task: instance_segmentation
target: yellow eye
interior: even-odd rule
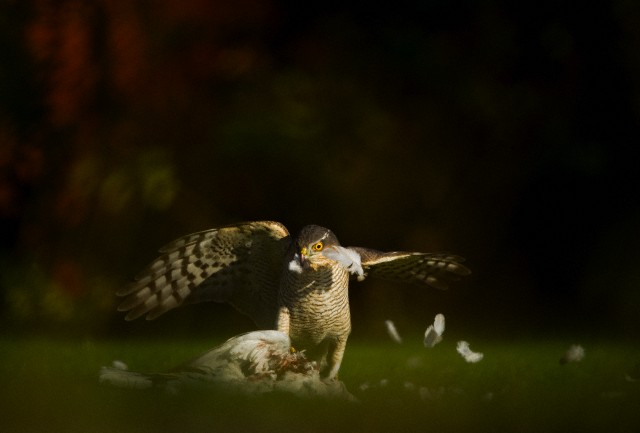
[[[323,243],[321,242],[317,242],[317,243],[312,246],[314,247],[312,247],[314,251],[321,251],[323,248]]]

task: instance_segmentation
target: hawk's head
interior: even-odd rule
[[[340,246],[338,239],[331,230],[315,225],[307,225],[300,231],[293,244],[294,252],[294,256],[289,268],[300,272],[305,268],[311,267],[313,269],[329,263],[330,259],[323,253],[327,250]]]

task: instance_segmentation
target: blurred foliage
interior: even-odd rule
[[[620,331],[638,325],[638,240],[640,225],[634,154],[640,106],[639,6],[627,0],[593,2],[579,7],[551,2],[402,2],[394,6],[307,4],[271,1],[134,0],[25,0],[0,2],[0,267],[0,311],[9,329],[56,325],[88,332],[106,332],[118,328],[112,293],[152,259],[156,248],[179,235],[237,221],[268,218],[282,221],[294,231],[308,222],[332,227],[344,244],[393,249],[454,251],[466,257],[475,276],[445,294],[371,282],[353,292],[355,328],[390,318],[423,327],[439,310],[474,328],[480,323],[496,330],[522,326],[588,324],[596,314]],[[199,330],[204,313],[180,318]]]

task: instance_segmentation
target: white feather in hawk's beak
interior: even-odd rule
[[[351,273],[357,275],[359,280],[364,279],[364,272],[361,263],[361,257],[356,251],[339,246],[333,246],[327,249],[322,253],[328,258],[337,261]]]
[[[299,253],[295,253],[293,259],[289,262],[288,267],[290,271],[295,272],[300,274],[303,270],[302,265],[304,261],[302,257]]]
[[[302,247],[300,251],[295,253],[293,259],[290,261],[288,266],[289,270],[298,273],[302,273],[303,268],[309,268],[309,262],[307,258],[307,253],[308,251],[306,247]]]

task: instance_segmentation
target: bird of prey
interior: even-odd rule
[[[397,281],[423,284],[445,290],[450,282],[469,274],[460,257],[454,255],[413,252],[383,252],[363,247],[342,247],[331,230],[315,225],[305,226],[294,238],[281,223],[270,221],[255,221],[242,223],[195,233],[178,239],[161,248],[161,255],[137,276],[134,282],[116,293],[124,298],[117,310],[127,312],[126,321],[145,315],[149,321],[178,306],[206,301],[227,302],[252,319],[260,329],[275,329],[288,335],[296,350],[304,350],[308,358],[317,361],[323,378],[336,379],[351,328],[348,294],[349,277],[360,280],[368,276]]]

